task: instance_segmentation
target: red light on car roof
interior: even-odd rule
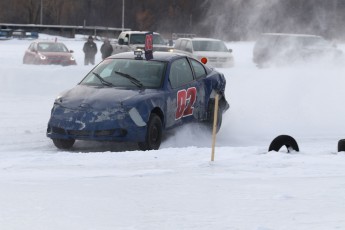
[[[202,57],[200,61],[204,64],[208,63],[206,62],[208,61],[206,57]]]

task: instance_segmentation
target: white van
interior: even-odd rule
[[[218,39],[206,38],[180,38],[176,40],[174,48],[174,52],[182,53],[194,58],[200,61],[204,56],[208,60],[206,65],[213,67],[234,67],[234,60],[231,49],[228,49],[224,42]]]
[[[342,58],[343,52],[335,47],[336,46],[322,37],[317,35],[297,34],[275,33],[263,33],[255,43],[253,51],[253,62],[257,64],[258,67],[267,67],[271,65],[289,65],[298,62],[304,62],[324,58],[331,60]]]

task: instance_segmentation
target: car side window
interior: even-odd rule
[[[32,47],[32,51],[34,52],[38,50],[37,45],[37,43],[34,43]]]
[[[175,48],[174,46],[175,49],[180,49],[181,48],[180,45],[181,41],[179,40],[177,40],[175,44]]]
[[[123,32],[119,35],[118,40],[118,44],[121,45],[128,45],[128,33]]]
[[[181,40],[180,46],[180,50],[185,50],[187,41],[185,40]]]
[[[172,88],[176,88],[184,85],[192,81],[193,81],[193,74],[190,66],[187,59],[185,58],[180,58],[182,59],[175,60],[171,65],[169,76],[169,80]]]
[[[195,74],[197,79],[204,77],[208,74],[207,73],[203,65],[195,60],[191,59],[191,61]]]
[[[119,36],[119,40],[120,38],[124,39],[126,34],[127,33],[121,33]]]
[[[33,51],[33,44],[31,44],[28,49],[28,50]]]
[[[124,42],[127,46],[129,42],[129,34],[126,34],[124,38]]]
[[[187,42],[186,46],[185,51],[192,53],[192,42],[191,41],[187,41]]]

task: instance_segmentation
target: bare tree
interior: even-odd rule
[[[10,6],[16,9],[17,19],[19,23],[39,24],[40,1],[38,0],[13,0]],[[8,9],[10,7],[4,7],[6,8],[1,8],[4,10]]]
[[[167,34],[175,32],[195,33],[201,36],[216,37],[233,40],[251,39],[261,32],[284,32],[311,33],[323,35],[327,37],[345,37],[345,29],[342,25],[345,18],[345,0],[234,0],[184,0],[125,0],[125,27],[134,30],[152,30]],[[122,4],[123,0],[0,0],[0,22],[13,23],[23,23],[38,24],[40,20],[40,3],[43,1],[43,24],[84,25],[84,21],[89,26],[97,26],[122,27]]]
[[[65,0],[44,0],[45,6],[44,4],[45,10],[46,20],[47,20],[46,24],[61,24],[61,20],[62,12],[64,8]]]

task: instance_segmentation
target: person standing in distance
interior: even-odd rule
[[[90,64],[94,65],[95,63],[95,56],[97,52],[97,46],[95,42],[93,41],[93,37],[91,36],[89,36],[87,42],[84,43],[83,50],[85,54],[84,64],[87,65],[90,63]]]
[[[112,45],[111,45],[109,40],[106,38],[104,41],[104,42],[101,47],[100,50],[102,54],[102,58],[103,60],[111,55],[113,51],[113,49]]]

